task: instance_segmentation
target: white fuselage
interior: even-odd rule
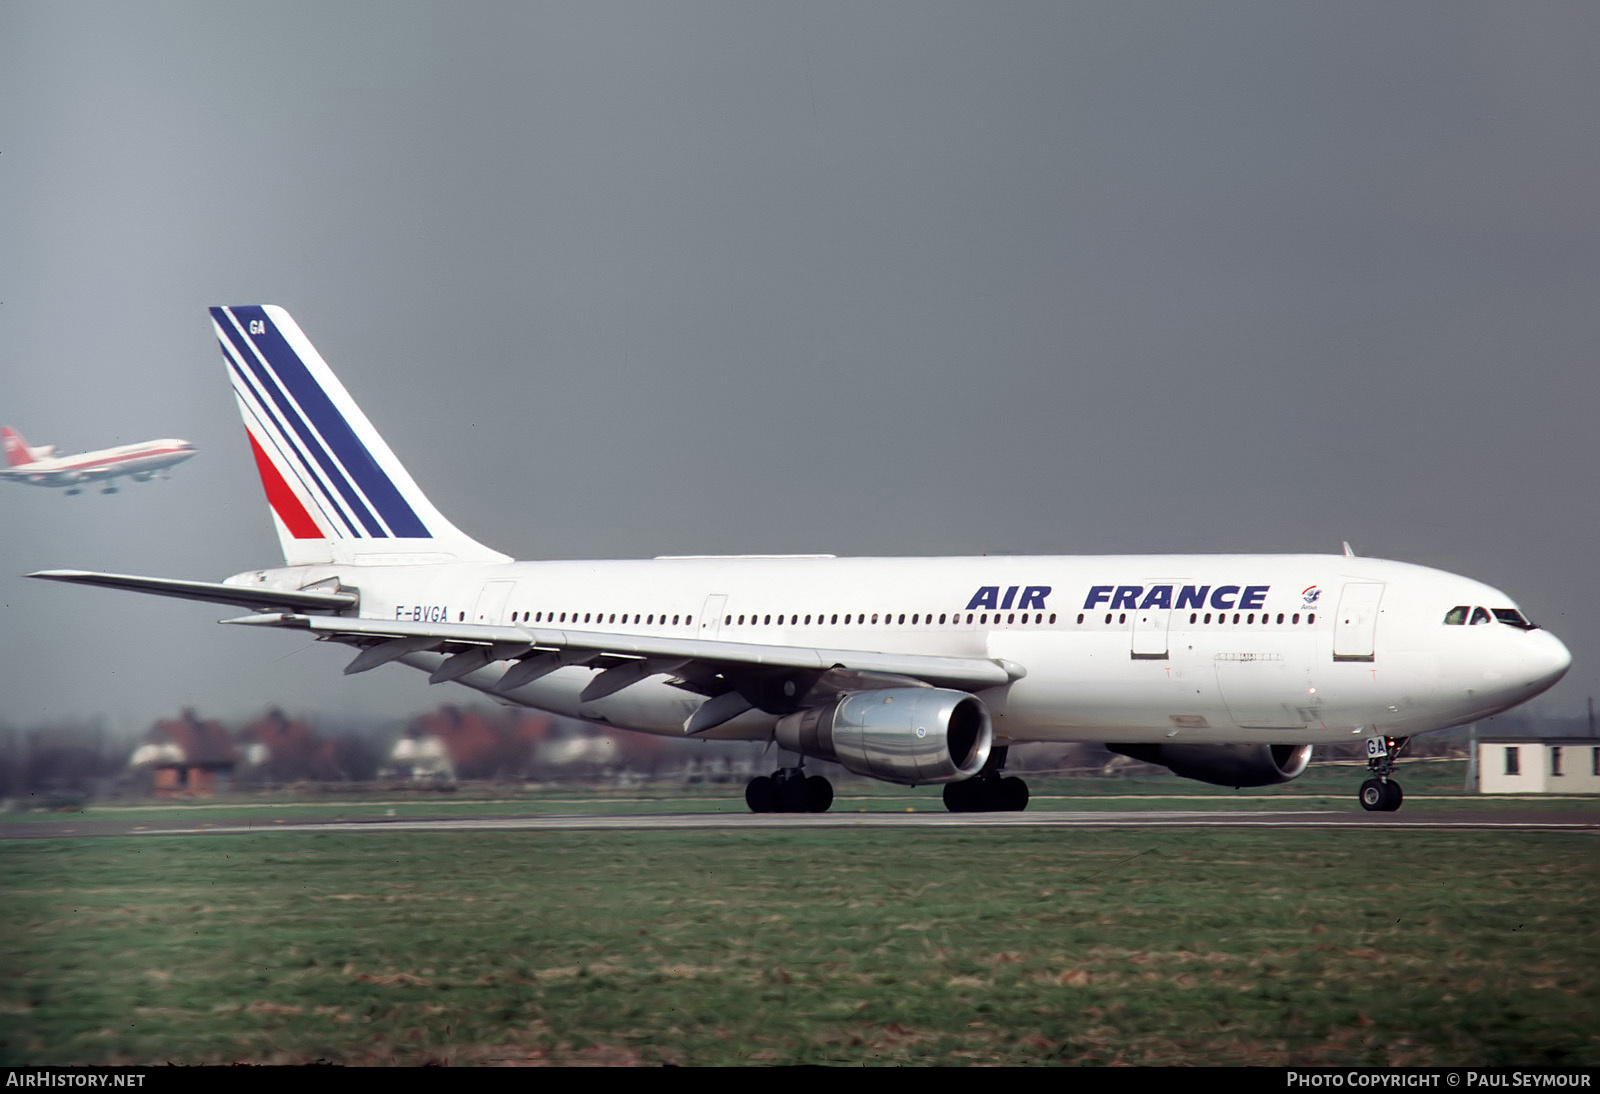
[[[1026,669],[1020,680],[977,693],[990,710],[998,743],[1064,741],[1300,744],[1346,740],[1375,733],[1405,736],[1467,723],[1512,707],[1553,685],[1571,662],[1565,647],[1549,632],[1499,622],[1447,625],[1452,608],[1515,609],[1512,599],[1483,583],[1416,565],[1360,557],[1223,555],[933,558],[750,557],[405,566],[313,566],[239,574],[228,583],[299,589],[332,579],[359,591],[361,617],[726,640],[745,643],[1001,659]],[[704,699],[662,673],[593,702],[579,697],[598,670],[573,665],[499,696],[515,703],[622,728],[676,736]],[[766,738],[776,717],[754,710],[705,735],[719,738]],[[510,663],[494,662],[459,682],[489,692]],[[404,662],[431,671],[443,656],[418,652]]]
[[[66,456],[38,459],[0,470],[0,474],[18,481],[49,487],[70,487],[84,483],[101,482],[125,475],[146,480],[159,471],[186,461],[195,455],[195,447],[188,442],[173,437]]]

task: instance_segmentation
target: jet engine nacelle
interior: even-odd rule
[[[1111,751],[1143,761],[1168,767],[1173,773],[1186,778],[1234,788],[1274,785],[1289,782],[1304,772],[1311,758],[1312,745],[1249,745],[1107,744]]]
[[[789,714],[777,722],[775,737],[781,747],[805,756],[837,762],[854,773],[906,786],[955,782],[976,775],[988,758],[992,742],[992,726],[988,711],[980,700],[968,693],[936,688],[895,688],[848,694],[829,704]]]

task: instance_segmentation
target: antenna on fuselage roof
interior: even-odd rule
[[[1353,549],[1348,541],[1342,541],[1343,553],[1345,557],[1357,557],[1356,553]]]

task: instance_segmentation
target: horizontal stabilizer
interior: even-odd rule
[[[356,594],[344,592],[287,591],[260,587],[235,586],[226,584],[74,570],[51,570],[32,573],[26,576],[40,579],[118,589],[155,595],[263,610],[277,609],[294,612],[338,612],[352,610],[359,603]]]

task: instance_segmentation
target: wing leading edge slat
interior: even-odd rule
[[[526,650],[532,660],[554,650],[569,656],[543,660],[521,675],[517,686],[559,666],[577,653],[647,659],[662,666],[695,662],[719,665],[804,669],[822,671],[839,668],[910,677],[935,685],[980,688],[1001,686],[1026,675],[1023,666],[1001,659],[968,658],[678,638],[618,633],[459,623],[430,623],[270,612],[226,621],[234,624],[303,629],[335,641],[431,639],[461,655],[470,647],[484,647],[484,654],[506,655],[501,651]],[[483,665],[495,659],[483,655]],[[508,675],[517,673],[520,666],[513,666]]]

